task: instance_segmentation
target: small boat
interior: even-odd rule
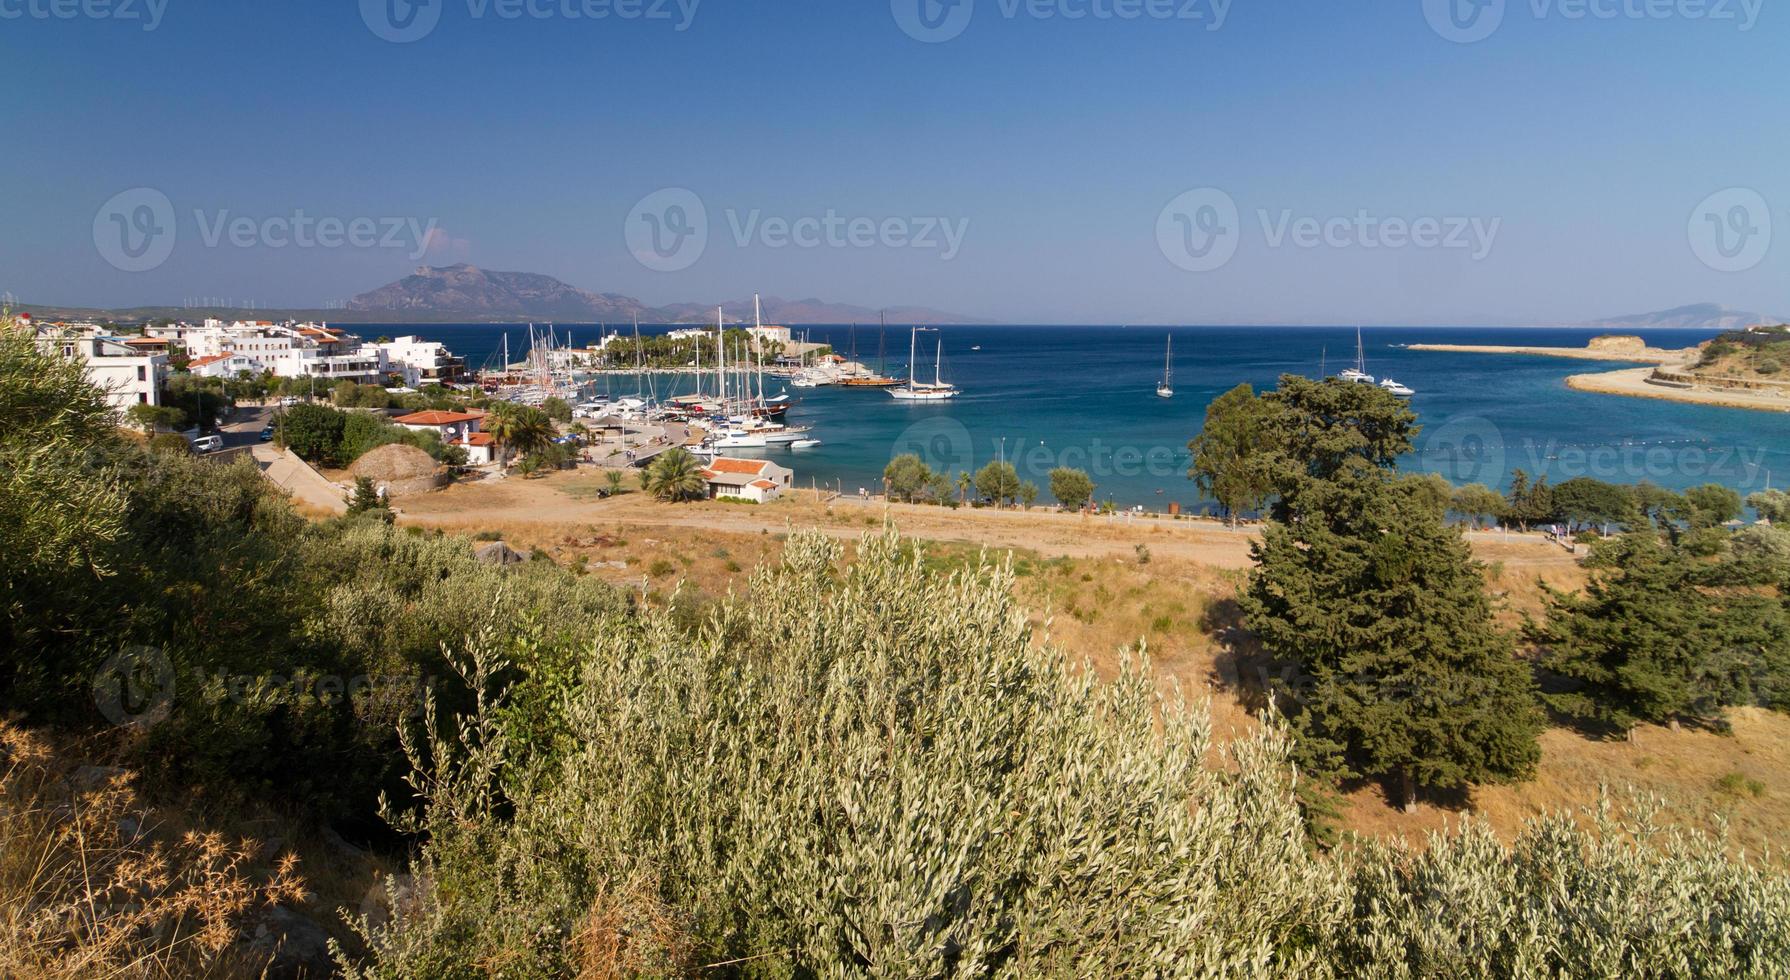
[[[1408,386],[1402,384],[1391,378],[1387,378],[1379,381],[1379,387],[1400,398],[1409,398],[1414,396],[1416,392]]]
[[[822,445],[822,441],[818,439],[808,438],[798,440],[789,444],[789,448],[793,450],[806,450],[816,448]]]
[[[890,395],[897,400],[921,402],[946,401],[956,397],[960,391],[953,385],[942,382],[942,335],[939,342],[935,362],[935,381],[929,384],[915,381],[917,362],[917,335],[919,328],[915,327],[910,342],[909,378],[905,387],[889,389]]]
[[[1165,369],[1163,378],[1157,386],[1156,391],[1157,396],[1164,399],[1170,399],[1174,397],[1174,389],[1172,383],[1172,334],[1168,339],[1167,352],[1165,359]]]
[[[976,345],[971,348],[972,351],[977,352],[981,351],[983,349],[980,345]]]

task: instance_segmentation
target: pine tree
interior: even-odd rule
[[[1406,809],[1414,809],[1419,787],[1447,789],[1527,778],[1539,757],[1537,738],[1543,722],[1528,667],[1514,657],[1512,638],[1496,627],[1482,574],[1458,528],[1448,527],[1416,488],[1361,459],[1343,462],[1332,479],[1310,480],[1281,502],[1288,518],[1270,523],[1255,550],[1258,567],[1242,603],[1247,625],[1275,657],[1298,664],[1303,676],[1289,707],[1302,734],[1301,751],[1306,767],[1334,777],[1383,777],[1393,779]]]
[[[1548,622],[1529,627],[1530,638],[1546,650],[1542,665],[1568,683],[1569,689],[1546,696],[1551,706],[1572,716],[1608,725],[1629,735],[1639,723],[1719,725],[1724,707],[1750,702],[1785,708],[1785,665],[1790,662],[1790,619],[1776,593],[1775,571],[1768,565],[1734,560],[1704,561],[1650,531],[1629,534],[1601,546],[1592,561],[1598,570],[1582,594],[1551,593]]]

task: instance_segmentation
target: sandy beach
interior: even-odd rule
[[[1790,396],[1783,393],[1742,389],[1678,388],[1648,383],[1647,379],[1654,373],[1652,367],[1627,370],[1574,375],[1567,378],[1567,386],[1575,390],[1693,404],[1776,412],[1790,411]]]
[[[1568,376],[1565,383],[1573,390],[1681,403],[1776,412],[1790,411],[1790,393],[1731,388],[1700,387],[1680,388],[1648,382],[1657,368],[1645,367]],[[1440,352],[1529,355],[1604,362],[1649,363],[1680,373],[1688,373],[1689,367],[1699,356],[1699,349],[1671,350],[1642,346],[1637,339],[1630,343],[1622,343],[1623,338],[1611,338],[1612,342],[1579,348],[1488,345],[1413,344],[1409,349]]]

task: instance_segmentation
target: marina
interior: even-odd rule
[[[1056,465],[1087,469],[1104,500],[1159,509],[1178,502],[1185,511],[1201,507],[1186,476],[1189,440],[1198,432],[1209,402],[1240,383],[1271,390],[1283,373],[1324,376],[1326,349],[1355,351],[1357,328],[956,326],[942,328],[942,338],[910,336],[923,379],[931,380],[940,339],[956,399],[915,404],[838,384],[805,389],[766,370],[762,388],[767,401],[787,406],[784,422],[812,429],[797,443],[726,451],[799,461],[800,482],[874,491],[891,456],[916,451],[935,469],[974,469],[1005,456],[1026,480],[1041,484]],[[1766,469],[1790,473],[1790,416],[1634,398],[1615,414],[1605,394],[1574,391],[1565,379],[1584,365],[1539,353],[1586,346],[1604,331],[1588,328],[1541,329],[1365,327],[1359,343],[1367,364],[1416,390],[1409,402],[1423,428],[1406,468],[1437,473],[1458,484],[1504,485],[1518,467],[1558,483],[1578,475],[1678,488],[1716,482],[1749,492],[1764,487]],[[592,370],[583,378],[584,390],[641,424],[660,425],[651,409],[700,392],[710,400],[716,388],[712,324],[702,369]],[[508,341],[512,351],[527,341],[527,325],[449,325],[416,329],[477,365]],[[1650,347],[1681,350],[1711,338],[1713,330],[1650,331]],[[1178,351],[1199,351],[1174,363],[1174,399],[1154,395],[1164,367],[1165,331]],[[851,326],[799,327],[813,343],[850,351]],[[1524,348],[1509,354],[1425,350],[1431,344]],[[678,327],[641,326],[642,336],[661,336]],[[888,374],[907,376],[898,355],[889,359]],[[574,335],[597,337],[597,327],[577,327]],[[703,413],[680,409],[692,427]],[[380,328],[343,326],[370,335]]]

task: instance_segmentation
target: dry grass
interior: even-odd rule
[[[1737,846],[1759,854],[1790,825],[1790,718],[1762,711],[1735,711],[1732,734],[1644,728],[1636,743],[1598,741],[1561,727],[1544,732],[1542,762],[1535,780],[1518,786],[1482,788],[1454,808],[1430,806],[1407,816],[1372,785],[1345,798],[1347,827],[1374,836],[1419,841],[1422,835],[1474,811],[1508,839],[1528,817],[1592,805],[1603,787],[1657,794],[1675,806],[1678,821],[1707,830],[1727,822]],[[1074,557],[1024,550],[989,552],[996,559],[1012,553],[1019,573],[1016,587],[1041,638],[1087,659],[1104,677],[1116,674],[1121,649],[1145,643],[1164,684],[1174,682],[1193,697],[1211,698],[1215,733],[1223,740],[1253,732],[1264,680],[1260,655],[1240,628],[1234,602],[1245,573],[1181,558],[1163,558],[1164,549],[1155,546],[1148,565],[1129,557]],[[584,555],[596,574],[638,590],[653,560],[675,560],[687,592],[714,597],[744,586],[746,571],[781,554],[781,535],[733,533],[704,528],[623,525],[569,529],[549,524],[526,524],[504,529],[522,547],[544,547],[563,563]],[[1544,611],[1544,587],[1575,590],[1587,580],[1582,568],[1559,561],[1530,543],[1476,545],[1506,628]],[[973,563],[984,549],[970,540],[926,542],[930,563],[946,569]],[[1723,790],[1718,781],[1731,772],[1765,785],[1761,796]],[[864,527],[856,509],[836,508],[828,523],[855,533]],[[654,580],[650,594],[661,599],[673,589],[673,581]],[[452,529],[469,534],[483,526],[467,520]],[[594,567],[601,562],[624,562],[625,570]],[[829,517],[819,508],[804,517]]]
[[[0,976],[60,978],[127,976],[256,976],[265,965],[238,945],[250,916],[265,908],[304,901],[307,892],[294,855],[279,856],[268,873],[256,873],[261,844],[192,830],[163,840],[123,771],[73,766],[34,734],[0,721]]]
[[[890,516],[910,538],[924,539],[936,565],[951,566],[973,561],[986,542],[992,555],[1013,553],[1021,568],[1017,588],[1041,633],[1111,677],[1123,648],[1145,641],[1159,675],[1196,697],[1211,697],[1215,733],[1225,739],[1250,732],[1262,703],[1261,658],[1239,626],[1234,601],[1248,564],[1246,539],[1203,523],[1147,520],[1123,526],[1056,515],[819,503],[804,494],[761,508],[656,505],[638,494],[598,503],[582,490],[598,477],[557,475],[546,480],[466,487],[431,496],[419,521],[457,533],[501,529],[520,547],[542,547],[563,563],[584,559],[593,573],[616,583],[661,599],[681,580],[688,595],[715,596],[743,586],[746,571],[781,554],[781,535],[791,528],[816,527],[850,540]],[[1790,824],[1790,754],[1790,719],[1762,712],[1736,711],[1731,735],[1645,728],[1636,745],[1591,740],[1567,728],[1544,733],[1543,758],[1536,779],[1520,786],[1483,788],[1451,809],[1432,805],[1407,817],[1371,785],[1346,799],[1346,825],[1373,836],[1415,838],[1472,810],[1508,838],[1527,816],[1592,805],[1602,786],[1656,793],[1675,806],[1681,821],[1707,830],[1726,821],[1737,845],[1758,853]],[[1587,574],[1562,549],[1530,539],[1479,535],[1473,544],[1506,629],[1545,611],[1545,587],[1570,591],[1583,587]],[[1762,795],[1735,793],[1717,785],[1730,772],[1765,786]],[[676,563],[673,575],[654,579],[648,573],[656,560]],[[1153,559],[1140,565],[1134,548],[1146,543]]]

